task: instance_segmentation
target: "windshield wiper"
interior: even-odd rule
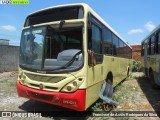
[[[73,64],[73,63],[76,59],[76,56],[82,53],[82,51],[80,51],[76,53],[69,62],[65,64],[65,65],[61,67],[61,69],[65,69]]]
[[[74,56],[73,56],[71,60],[64,65],[59,68],[53,70],[65,69],[73,64],[73,63],[76,59],[76,56],[82,53],[82,51],[77,52]]]

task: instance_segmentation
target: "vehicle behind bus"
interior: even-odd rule
[[[158,88],[160,85],[160,25],[154,29],[142,42],[142,69],[145,74],[149,79],[151,83],[151,86],[154,88]]]

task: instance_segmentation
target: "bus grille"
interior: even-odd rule
[[[67,77],[59,76],[52,76],[54,77],[50,76],[46,76],[38,75],[30,74],[26,73],[26,76],[30,79],[36,81],[50,83],[56,83],[66,78]]]
[[[49,86],[45,86],[44,85],[45,89],[49,89],[53,91],[54,90],[58,90],[58,88],[56,87]],[[37,84],[30,83],[29,86],[32,87],[39,89],[39,85]]]

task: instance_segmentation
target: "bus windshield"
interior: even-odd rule
[[[39,27],[31,28],[23,30],[21,39],[20,52],[20,66],[27,69],[39,70],[52,71],[56,71],[73,70],[77,69],[83,65],[82,35],[82,26],[74,27],[65,27],[60,30],[57,28],[52,27],[54,26],[47,26],[43,27]]]

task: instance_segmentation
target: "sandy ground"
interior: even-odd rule
[[[133,73],[129,78],[115,88],[115,93],[114,91],[115,98],[119,103],[119,105],[112,111],[155,111],[160,110],[160,90],[155,90],[150,87],[150,82],[144,77],[143,73]],[[3,72],[5,73],[0,73],[0,111],[17,111],[34,112],[41,112],[42,119],[46,120],[47,119],[58,119],[58,118],[54,116],[54,111],[67,111],[72,112],[74,111],[68,109],[52,105],[47,104],[32,100],[29,100],[25,98],[21,98],[17,96],[17,90],[16,92],[15,81],[16,83],[18,73],[16,72]],[[141,120],[139,119],[150,120],[148,119],[156,120],[160,119],[159,117],[125,117],[127,118],[119,117],[114,118],[112,117],[93,117],[89,115],[87,115],[87,119],[97,120],[102,119],[124,120],[122,119],[131,120]],[[2,119],[7,120],[15,120],[19,119],[28,120],[31,118],[0,118],[0,120]],[[61,117],[60,119],[70,119],[72,118]],[[88,109],[92,110],[96,103]],[[39,120],[39,118],[33,118],[31,119]],[[50,112],[42,112],[45,111],[52,111],[52,113]],[[159,113],[158,116],[160,116]]]

